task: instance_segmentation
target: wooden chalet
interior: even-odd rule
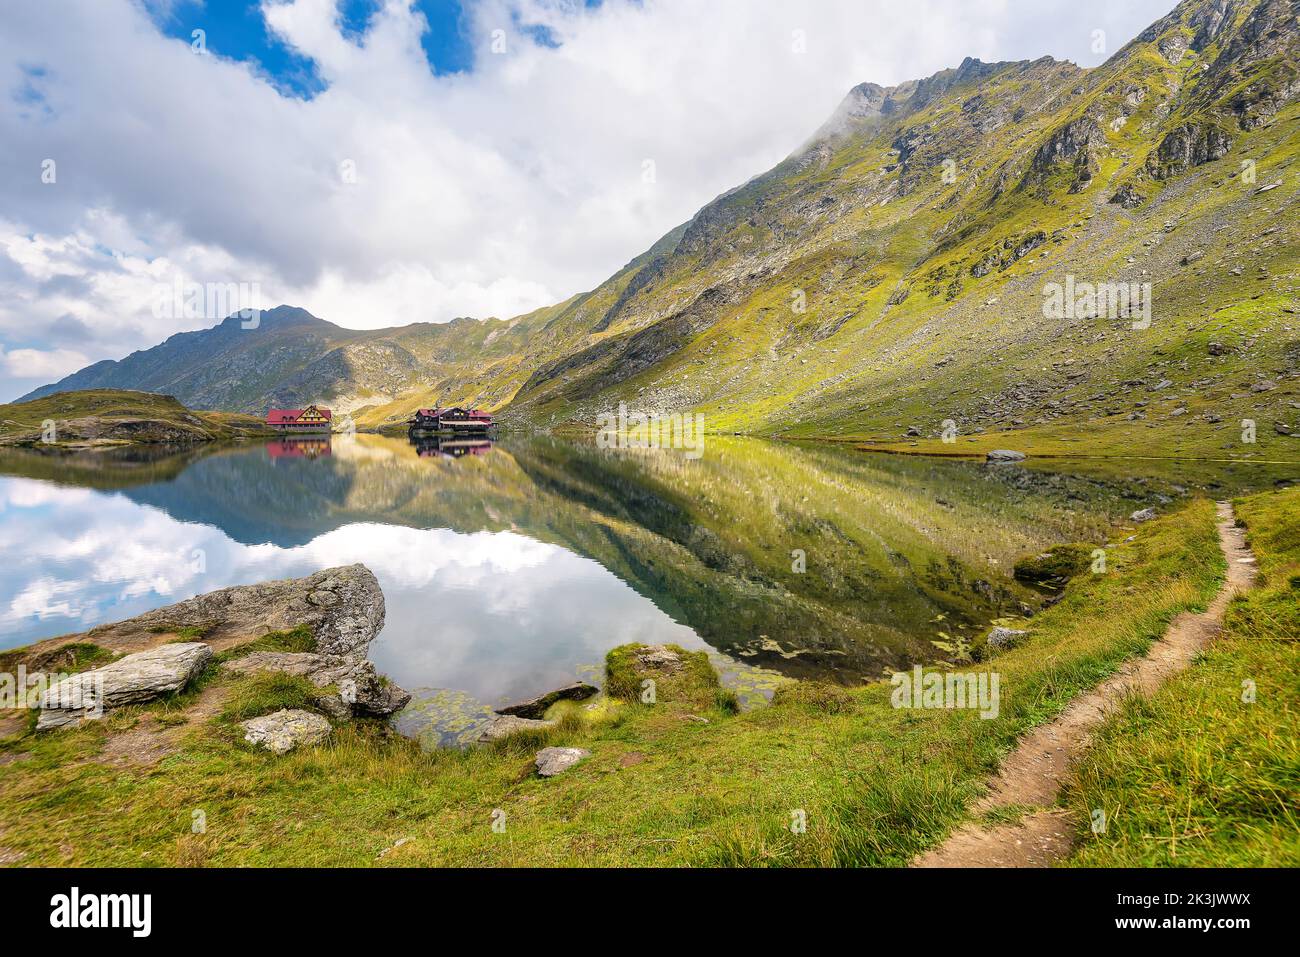
[[[467,409],[459,407],[418,409],[412,419],[408,420],[409,432],[433,432],[459,434],[464,433],[485,433],[493,426],[492,415],[480,409]]]
[[[304,409],[270,409],[267,415],[267,425],[278,432],[330,432],[332,428],[332,414],[331,409],[310,405]]]

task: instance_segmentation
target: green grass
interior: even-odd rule
[[[1300,863],[1300,633],[1300,489],[1252,496],[1235,504],[1259,563],[1258,588],[1235,600],[1227,611],[1223,632],[1191,668],[1148,698],[1130,698],[1097,736],[1065,798],[1080,826],[1081,847],[1069,863],[1082,866],[1295,866]],[[1094,809],[1106,811],[1106,832],[1094,835],[1086,823]]]
[[[228,722],[249,714],[309,703],[316,690],[294,681],[237,679],[214,667],[203,688],[226,694],[219,716],[174,729],[179,748],[151,767],[113,766],[98,759],[109,738],[194,699],[191,691],[164,705],[132,709],[78,729],[47,735],[19,734],[0,742],[0,755],[31,755],[7,764],[0,785],[0,844],[25,853],[27,864],[420,865],[900,865],[959,823],[1000,758],[1027,729],[1050,718],[1131,655],[1140,654],[1178,611],[1204,605],[1222,575],[1210,504],[1200,500],[1139,530],[1136,542],[1113,549],[1107,574],[1082,576],[1069,584],[1060,603],[1036,617],[1026,645],[993,659],[1003,688],[1000,717],[986,722],[973,712],[895,710],[883,681],[854,689],[814,683],[784,688],[772,706],[739,714],[692,654],[680,675],[657,681],[656,701],[565,706],[555,727],[485,747],[427,753],[373,721],[341,724],[326,744],[279,758],[249,748],[232,735]],[[592,756],[554,780],[533,775],[535,750],[550,743],[586,747]],[[615,686],[638,688],[625,649],[610,656]],[[190,834],[191,812],[199,808],[207,814],[207,834]],[[506,833],[491,830],[493,811],[507,814]],[[808,825],[802,834],[790,829],[799,812]],[[404,836],[409,841],[380,860],[379,854]]]
[[[1067,581],[1091,567],[1096,545],[1068,543],[1055,546],[1042,553],[1022,558],[1015,563],[1013,571],[1015,579],[1048,588],[1062,588]]]
[[[44,652],[35,652],[25,646],[0,652],[0,672],[13,671],[21,662],[29,672],[46,672],[71,674],[100,667],[117,659],[119,655],[92,642],[72,642]]]
[[[317,643],[311,625],[301,624],[292,629],[270,632],[250,642],[245,643],[221,653],[217,656],[219,661],[227,661],[257,652],[309,653],[317,651]]]
[[[209,636],[216,629],[218,622],[206,622],[200,624],[181,627],[174,630],[174,642],[190,642],[199,641]]]
[[[221,720],[227,723],[235,723],[284,709],[317,710],[317,700],[323,692],[304,677],[280,672],[259,672],[234,683],[226,699],[225,707],[221,714]]]
[[[637,653],[646,647],[638,642],[613,648],[606,656],[606,692],[613,697],[639,702],[643,694],[643,682],[650,678],[654,679],[656,695],[661,692],[675,698],[694,698],[718,688],[718,678],[705,652],[689,652],[677,645],[664,646],[681,658],[682,666],[676,673],[648,675],[638,667]]]

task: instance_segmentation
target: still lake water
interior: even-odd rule
[[[387,623],[370,651],[377,666],[417,696],[397,725],[431,744],[461,741],[496,706],[580,679],[599,681],[605,651],[626,642],[670,642],[710,651],[726,682],[753,701],[786,677],[822,676],[851,683],[909,663],[942,659],[954,638],[975,636],[993,620],[1041,599],[1009,576],[1015,558],[1059,541],[1105,541],[1112,526],[1136,509],[1203,492],[1219,497],[1297,477],[1282,470],[1175,463],[1127,464],[1030,462],[1025,467],[879,455],[832,447],[712,436],[698,461],[672,451],[612,451],[550,438],[511,437],[476,448],[359,434],[318,441],[74,458],[0,450],[0,649],[82,630],[221,587],[303,575],[329,566],[362,562],[374,571],[386,593]]]

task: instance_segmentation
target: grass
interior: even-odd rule
[[[249,748],[230,733],[230,720],[287,706],[309,706],[314,690],[282,677],[250,681],[213,669],[205,684],[226,694],[220,714],[176,729],[180,748],[150,767],[112,766],[98,758],[110,737],[157,713],[172,713],[193,693],[58,734],[19,733],[0,742],[0,757],[29,755],[8,763],[0,780],[0,844],[24,854],[24,864],[417,865],[886,865],[903,863],[958,824],[999,759],[1027,729],[1057,714],[1071,698],[1144,649],[1178,611],[1203,606],[1223,575],[1209,502],[1198,501],[1139,529],[1135,542],[1113,549],[1105,575],[1086,575],[1069,583],[1059,604],[1037,616],[1025,645],[993,659],[1003,687],[1001,714],[989,722],[969,711],[895,710],[883,681],[855,689],[811,683],[784,688],[771,707],[740,713],[696,656],[686,652],[682,672],[657,681],[655,703],[642,703],[639,694],[591,711],[583,704],[559,708],[556,726],[486,747],[425,752],[376,722],[354,721],[337,727],[326,744],[279,758]],[[549,744],[582,746],[593,753],[579,765],[550,781],[533,775],[534,751]],[[627,648],[608,661],[614,690],[640,689]],[[194,810],[206,813],[206,834],[189,833]],[[507,814],[506,833],[491,830],[496,809]],[[402,837],[409,841],[379,858]]]
[[[227,661],[257,652],[308,653],[317,651],[317,644],[311,625],[301,624],[293,629],[270,632],[254,640],[218,654],[218,661]]]
[[[0,672],[12,672],[21,662],[29,673],[42,672],[72,674],[106,665],[120,657],[116,653],[90,642],[72,642],[44,652],[36,653],[25,647],[10,649],[0,653]]]
[[[174,628],[170,626],[155,626],[149,629],[152,633],[170,633],[174,636],[171,641],[177,643],[200,641],[208,637],[217,627],[218,623],[214,621]]]
[[[1296,866],[1300,861],[1300,591],[1300,489],[1257,495],[1234,503],[1260,567],[1258,587],[1230,604],[1221,635],[1189,670],[1148,698],[1131,698],[1097,736],[1065,798],[1078,821],[1081,846],[1069,863],[1080,866]],[[1093,809],[1105,810],[1107,828],[1095,835],[1086,824]]]
[[[654,676],[656,696],[661,690],[674,699],[697,698],[718,688],[718,678],[704,651],[689,652],[677,645],[666,645],[667,649],[677,654],[681,661],[681,668],[674,673]],[[606,691],[610,696],[621,699],[640,701],[649,690],[644,685],[646,674],[638,665],[638,653],[647,647],[639,642],[613,648],[606,656]]]
[[[226,697],[225,707],[220,716],[222,721],[232,724],[284,709],[303,710],[316,710],[318,698],[323,693],[304,677],[280,672],[259,672],[234,683]]]
[[[29,401],[0,405],[0,445],[19,445],[62,450],[89,446],[104,447],[158,443],[197,443],[271,433],[257,417],[233,413],[192,411],[171,396],[121,389],[93,389],[58,393]],[[89,432],[98,438],[87,438],[87,429],[81,420],[97,419],[98,425]],[[53,432],[50,436],[46,431],[52,423]]]
[[[1055,546],[1040,554],[1023,557],[1014,564],[1013,572],[1016,579],[1047,588],[1060,588],[1070,579],[1088,569],[1093,564],[1093,553],[1098,546],[1078,543],[1069,543]]]

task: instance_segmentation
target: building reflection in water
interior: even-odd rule
[[[291,458],[306,458],[313,459],[332,454],[330,436],[314,437],[287,438],[268,443],[266,447],[268,454],[272,459]]]
[[[443,437],[439,436],[420,436],[412,435],[409,440],[421,457],[440,457],[458,458],[468,455],[482,455],[491,451],[494,444],[492,439],[484,435]]]

